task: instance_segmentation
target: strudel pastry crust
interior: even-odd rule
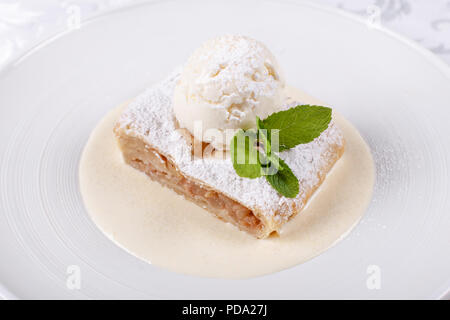
[[[230,159],[207,157],[196,157],[193,153],[192,141],[186,131],[179,129],[172,108],[172,96],[180,72],[176,71],[161,83],[145,91],[127,106],[115,125],[114,131],[126,163],[145,173],[154,180],[172,189],[186,198],[213,213],[219,218],[235,225],[240,229],[258,238],[264,238],[273,233],[278,233],[283,224],[303,209],[310,197],[321,184],[332,167],[344,152],[344,140],[341,132],[332,120],[328,128],[320,136],[310,143],[298,146],[280,154],[299,180],[300,192],[296,198],[290,199],[279,195],[264,178],[253,179],[241,178],[235,173]]]

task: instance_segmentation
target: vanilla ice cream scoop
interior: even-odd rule
[[[211,143],[217,149],[227,148],[233,132],[239,128],[247,129],[255,126],[256,116],[263,118],[278,110],[284,102],[285,98],[284,92],[285,82],[275,58],[263,44],[253,39],[244,36],[226,35],[208,41],[195,51],[185,65],[174,94],[174,109],[175,115],[181,127],[186,128],[199,140]]]

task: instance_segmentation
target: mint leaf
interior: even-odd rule
[[[256,117],[256,121],[257,129],[265,129],[264,125],[261,119],[257,116]]]
[[[288,198],[295,198],[299,192],[299,184],[298,180],[286,163],[280,158],[279,160],[282,170],[278,170],[275,174],[271,175],[266,175],[266,179],[272,186],[277,191],[284,196]]]
[[[328,126],[331,120],[332,110],[328,107],[305,105],[299,105],[293,108],[275,113],[263,120],[256,116],[256,129],[245,130],[239,129],[230,143],[231,155],[233,166],[239,177],[256,178],[264,175],[273,188],[285,197],[294,198],[299,194],[299,181],[285,162],[276,153],[306,143],[310,142],[320,135]]]
[[[298,105],[298,106],[272,114],[264,120],[257,119],[257,127],[263,129],[267,129],[267,137],[273,146],[274,140],[272,143],[272,130],[279,130],[278,135],[279,151],[287,150],[299,144],[302,144],[310,142],[320,135],[323,131],[327,129],[331,119],[332,111],[329,107],[305,105]]]
[[[258,155],[258,151],[255,147],[257,139],[257,134],[255,130],[249,130],[245,131],[241,129],[239,129],[234,136],[231,141],[230,146],[231,158],[234,168],[236,172],[239,176],[254,179],[262,176],[263,172],[261,166]]]

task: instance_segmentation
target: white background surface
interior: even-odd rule
[[[142,2],[142,0],[0,0],[0,67],[31,46],[47,38],[57,32],[74,26],[78,20],[84,20],[98,13],[132,3]],[[450,65],[450,0],[317,0],[312,2],[333,6],[356,14],[378,23],[415,41],[436,54]]]

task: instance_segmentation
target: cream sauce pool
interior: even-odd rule
[[[370,150],[356,129],[339,114],[334,113],[335,121],[343,132],[346,142],[345,151],[342,157],[335,165],[321,186],[310,200],[305,209],[284,225],[280,236],[261,240],[253,238],[230,224],[224,223],[205,210],[191,203],[172,191],[150,180],[147,176],[124,163],[113,134],[113,126],[123,107],[119,107],[106,115],[93,131],[82,154],[79,171],[80,187],[85,206],[95,224],[114,242],[132,254],[154,265],[181,273],[208,277],[229,278],[247,278],[275,272],[303,263],[328,249],[350,232],[363,215],[371,199],[374,181],[374,167]],[[296,100],[312,104],[322,103],[290,87],[287,94]]]

